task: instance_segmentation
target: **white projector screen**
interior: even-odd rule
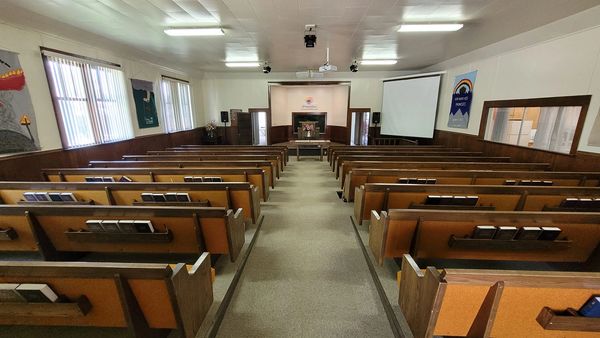
[[[437,74],[419,77],[419,76],[408,78],[383,81],[383,99],[381,119],[381,134],[408,137],[413,137],[432,138],[435,126],[441,74]]]

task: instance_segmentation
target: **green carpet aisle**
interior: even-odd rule
[[[291,161],[267,203],[262,208],[265,219],[256,244],[251,253],[233,298],[221,325],[218,337],[393,337],[392,332],[351,225],[352,204],[343,203],[336,195],[338,184],[326,163],[307,159],[299,162]]]

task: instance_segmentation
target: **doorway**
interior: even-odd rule
[[[271,121],[270,110],[266,108],[250,108],[249,111],[251,118],[252,144],[255,145],[266,145],[270,144],[270,135]]]
[[[371,115],[370,108],[350,108],[348,111],[348,118],[350,127],[349,136],[349,140],[348,144],[353,145],[360,146],[364,146],[368,145],[369,141],[369,131]]]

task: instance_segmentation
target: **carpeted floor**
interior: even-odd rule
[[[220,327],[218,337],[393,337],[392,332],[360,248],[355,237],[350,219],[352,204],[343,203],[336,195],[339,183],[334,177],[326,161],[320,162],[308,158],[298,162],[291,160],[271,196],[269,202],[263,205],[262,212],[265,217],[256,245],[251,253],[233,298]]]

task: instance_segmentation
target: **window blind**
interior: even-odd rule
[[[172,132],[184,130],[188,130],[193,128],[193,118],[191,101],[190,86],[188,83],[165,77],[161,79],[162,108],[165,125],[166,132]]]
[[[51,90],[60,127],[63,144],[66,148],[80,147],[128,139],[133,137],[131,118],[129,113],[123,72],[118,68],[68,56],[62,57],[54,53],[44,53],[46,71],[51,85]]]

